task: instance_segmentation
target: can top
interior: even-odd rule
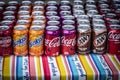
[[[11,20],[15,19],[15,16],[4,16],[3,19],[6,20]]]
[[[90,24],[90,21],[87,19],[77,19],[78,24]]]
[[[115,19],[109,19],[111,20],[107,20],[107,23],[115,24],[119,24],[120,22],[119,20]]]
[[[63,16],[61,17],[65,20],[72,20],[76,18],[72,15],[65,15],[67,16]]]
[[[0,7],[1,12],[3,9],[3,7]]]
[[[91,17],[94,19],[103,19],[103,16],[98,14],[94,15]]]
[[[34,11],[33,10],[32,15],[36,16],[45,14],[41,11]]]
[[[89,19],[88,15],[80,15],[76,18],[79,19]]]
[[[64,20],[63,19],[62,24],[69,25],[74,25],[75,23],[75,21],[73,20]]]
[[[41,26],[32,26],[31,25],[30,30],[42,30],[45,29]]]
[[[55,20],[53,21],[60,20],[60,17],[58,16],[48,16],[46,17],[50,20]]]
[[[0,22],[0,24],[4,25],[8,25],[14,23],[12,21],[8,20],[4,20]]]
[[[74,0],[73,4],[76,5],[80,5],[81,4],[82,6],[83,2],[82,0]]]
[[[103,24],[97,24],[93,26],[93,29],[96,29],[94,30],[99,29],[97,30],[102,29],[106,30],[106,26]]]
[[[48,26],[47,25],[46,30],[53,31],[59,30],[59,27],[57,26]]]
[[[65,25],[61,27],[63,28],[61,29],[66,30],[75,30],[75,26],[71,25]]]
[[[63,0],[59,3],[62,5],[69,5],[70,3],[70,1],[68,0]]]
[[[0,2],[0,6],[4,6],[5,4],[5,2],[1,1]]]
[[[9,6],[4,9],[12,11],[10,10],[16,10],[18,8],[15,6]]]
[[[19,11],[18,14],[23,15],[29,15],[30,12],[28,11]]]
[[[9,29],[9,26],[0,26],[0,31],[4,31]]]
[[[52,5],[50,6],[57,5],[57,2],[55,1],[49,1],[48,0],[47,5]]]
[[[7,15],[12,15],[16,12],[12,11],[6,11],[2,14]]]
[[[108,4],[102,3],[104,4],[100,4],[99,7],[102,8],[108,8],[110,6]]]
[[[116,25],[110,25],[110,29],[119,29],[120,31],[120,25],[114,24]]]
[[[44,23],[44,21],[40,20],[35,20],[31,23],[34,24],[43,25]]]
[[[61,23],[58,21],[48,21],[47,24],[53,26],[59,25]]]
[[[112,13],[108,13],[104,16],[108,18],[112,18],[116,17],[116,14]]]
[[[118,9],[114,11],[117,13],[120,13],[120,9]]]
[[[18,20],[17,23],[20,24],[28,24],[30,22],[27,20]]]
[[[30,6],[22,6],[18,9],[21,10],[30,10]]]
[[[33,10],[37,11],[42,10],[45,8],[42,6],[35,6],[34,5]]]
[[[96,10],[89,10],[87,13],[88,16],[91,17],[94,15],[98,14],[98,11]]]
[[[93,0],[86,0],[86,3],[89,4],[95,4],[95,1]]]
[[[74,4],[73,9],[79,10],[83,9],[83,5],[75,5]]]
[[[39,16],[34,16],[34,19],[37,20],[41,20],[45,19],[45,16],[41,16],[43,15]]]
[[[93,19],[92,22],[94,24],[105,24],[105,21],[102,19]]]
[[[48,6],[47,5],[46,10],[53,11],[58,9],[57,6]]]
[[[43,2],[45,1],[36,1],[35,0],[34,5],[38,6],[46,4]]]
[[[23,25],[18,25],[14,27],[14,30],[27,30],[27,27]]]
[[[47,16],[51,16],[59,14],[55,11],[47,11],[46,14]]]
[[[29,5],[33,2],[30,1],[22,1],[22,5]]]
[[[62,5],[61,7],[60,5],[60,10],[64,10],[64,11],[72,9],[71,8],[71,7],[67,5]]]
[[[18,5],[19,4],[18,1],[10,1],[9,0],[8,5]]]
[[[26,19],[24,20],[29,19],[32,17],[29,15],[21,15],[20,14],[19,19],[24,19],[22,20]]]
[[[63,16],[67,15],[71,15],[72,14],[71,11],[60,11],[60,15],[64,15]]]

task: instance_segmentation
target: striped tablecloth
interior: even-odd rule
[[[23,56],[25,57],[16,56],[0,57],[0,80],[21,80],[58,80],[120,80],[120,63],[116,56],[115,55],[111,55],[107,54],[101,55],[90,54],[88,55],[81,55],[65,56],[59,55],[61,56],[54,57],[42,56],[38,57],[34,56]]]

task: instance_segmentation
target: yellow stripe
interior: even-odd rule
[[[115,59],[114,55],[109,55],[111,59],[119,70],[120,72],[120,66],[116,59]]]
[[[87,80],[94,80],[95,73],[93,71],[91,67],[86,58],[88,58],[84,55],[78,55],[80,60],[81,60],[83,66],[87,74]]]
[[[62,60],[62,56],[57,56],[56,58],[57,62],[60,72],[61,78],[60,79],[62,80],[66,80],[67,75],[66,72],[65,67]]]
[[[34,57],[36,58],[36,62],[38,62],[34,64],[37,64],[37,76],[38,80],[42,80],[41,77],[42,73],[41,75],[41,70],[40,61],[39,57]]]
[[[4,58],[4,62],[3,73],[3,79],[6,80],[10,80],[10,56],[8,56]]]

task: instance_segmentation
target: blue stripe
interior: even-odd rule
[[[17,62],[16,70],[17,76],[16,74],[17,80],[22,80],[23,78],[22,65],[22,57],[20,56],[17,57],[17,61],[16,64]]]
[[[100,73],[100,78],[99,76],[100,80],[106,80],[106,74],[104,69],[101,64],[101,63],[97,57],[96,54],[91,54],[91,56],[94,62],[98,69]]]
[[[78,75],[79,75],[74,62],[72,56],[67,56],[68,62],[69,62],[70,68],[72,72],[72,80],[78,80],[79,79]]]

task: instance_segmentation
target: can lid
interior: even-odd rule
[[[48,26],[47,25],[46,30],[53,31],[59,30],[59,27],[57,26]]]
[[[93,26],[93,29],[106,29],[106,26],[103,24],[97,24]]]
[[[34,5],[33,10],[37,11],[42,10],[45,8],[42,6],[35,6]]]
[[[0,2],[0,6],[6,5],[5,4],[5,2],[1,1]]]
[[[73,9],[79,10],[83,9],[83,5],[75,5],[74,4]]]
[[[90,25],[86,24],[82,24],[78,25],[78,29],[77,27],[78,31],[80,29],[90,29],[91,28]]]
[[[14,23],[12,21],[8,20],[3,20],[5,21],[1,21],[0,24],[4,25],[8,25]]]
[[[9,11],[13,10],[16,10],[18,8],[15,6],[9,6],[5,8],[7,9],[5,10],[11,10]]]
[[[101,12],[104,13],[110,13],[111,11],[111,9],[101,9]]]
[[[98,14],[94,15],[91,17],[94,19],[103,19],[103,16]]]
[[[84,4],[83,3],[83,1],[81,0],[74,0],[73,4],[76,5]]]
[[[70,8],[72,7],[65,5],[61,6],[60,5],[60,10],[64,10],[64,11],[72,9]]]
[[[7,15],[12,15],[16,12],[12,11],[6,11],[2,14]]]
[[[98,14],[98,11],[96,10],[89,10],[87,13],[88,16],[91,17],[94,15]]]
[[[57,2],[55,1],[49,1],[48,0],[47,5],[52,5],[50,6],[57,5]]]
[[[10,1],[9,0],[8,5],[17,5],[18,3],[18,1]]]
[[[65,15],[63,16],[67,15],[71,15],[72,14],[71,11],[60,11],[60,15]]]
[[[68,0],[63,0],[59,3],[62,5],[66,5],[70,4],[70,1]]]
[[[92,20],[93,24],[105,24],[105,21],[102,19],[94,19]]]
[[[70,25],[74,25],[75,23],[75,21],[71,20],[64,20],[63,19],[62,24]]]
[[[29,11],[19,11],[18,14],[23,15],[28,15],[29,13]]]
[[[30,30],[42,30],[45,29],[41,26],[32,26],[31,25]]]
[[[32,15],[36,16],[45,14],[41,11],[34,11],[33,10]]]
[[[0,26],[0,31],[4,31],[9,29],[9,26]]]
[[[110,29],[120,29],[120,25],[115,25],[117,24],[113,25],[110,25]]]
[[[40,24],[40,25],[44,24],[44,21],[40,20],[35,20],[31,23],[34,24]]]
[[[115,24],[119,24],[120,22],[119,20],[115,19],[111,19],[107,21],[108,23]]]
[[[53,21],[60,20],[60,17],[58,16],[48,16],[47,18],[50,20],[55,20]]]
[[[46,10],[53,11],[59,9],[55,6],[47,6]]]
[[[47,24],[53,26],[59,25],[61,23],[58,21],[48,21]]]
[[[35,0],[34,5],[41,6],[39,5],[44,5],[45,4],[44,1],[36,1]]]
[[[28,28],[26,26],[22,25],[18,25],[14,27],[14,30],[26,30]]]
[[[22,20],[26,19],[30,19],[32,17],[29,15],[21,15],[20,14],[19,19],[24,19]]]
[[[102,8],[108,8],[109,6],[110,5],[103,3],[105,4],[100,4],[99,7]]]
[[[65,25],[61,27],[63,28],[61,29],[68,30],[75,30],[75,26],[71,25]]]
[[[116,17],[116,14],[112,13],[108,13],[104,16],[108,18],[112,18]]]
[[[90,24],[90,21],[87,19],[77,19],[79,25],[80,24]]]
[[[120,9],[116,9],[115,11],[116,13],[120,13]]]
[[[80,15],[76,18],[79,19],[89,19],[88,15]]]
[[[33,2],[30,1],[22,1],[22,5],[29,5]]]
[[[46,14],[47,16],[51,16],[59,14],[55,11],[47,11]]]
[[[86,3],[89,4],[95,4],[95,1],[93,0],[87,0]]]
[[[22,6],[18,9],[21,10],[30,10],[30,6]]]
[[[68,15],[61,17],[66,20],[72,20],[76,18],[72,15]]]
[[[34,16],[34,19],[37,20],[41,20],[45,19],[45,16],[41,16],[43,15],[39,16]]]
[[[6,20],[11,20],[15,19],[15,16],[4,16],[3,19]]]
[[[17,23],[20,24],[28,24],[29,21],[27,20],[18,20]]]

